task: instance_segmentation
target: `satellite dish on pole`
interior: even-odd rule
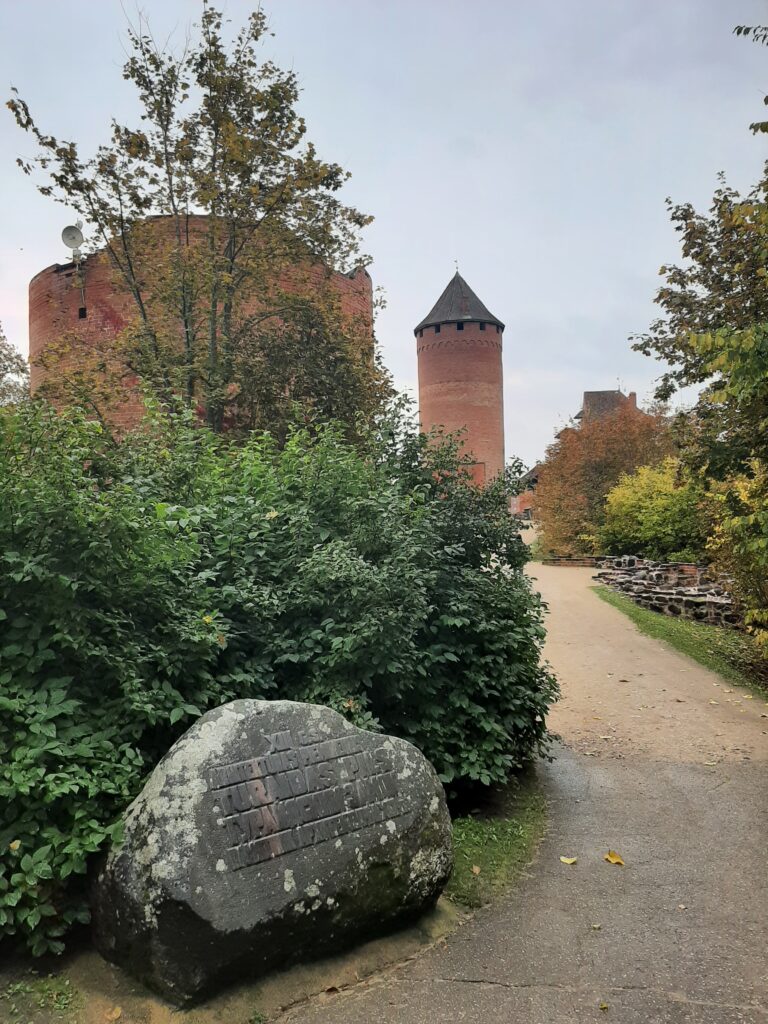
[[[81,230],[82,222],[78,221],[75,225],[66,226],[63,230],[61,236],[64,245],[72,250],[73,260],[78,261],[81,255],[80,248],[84,241],[84,237]]]

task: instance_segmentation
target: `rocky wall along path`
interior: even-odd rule
[[[686,618],[712,625],[743,628],[743,617],[729,590],[728,581],[723,577],[713,577],[706,567],[688,563],[662,563],[634,556],[603,557],[595,561],[599,569],[595,575],[596,581],[626,595],[641,607],[670,616]]]

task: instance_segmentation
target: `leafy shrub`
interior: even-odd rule
[[[624,474],[606,496],[605,520],[600,532],[601,545],[608,554],[635,554],[662,561],[698,561],[704,557],[710,517],[705,493],[698,483],[683,477],[677,460],[669,457],[657,466],[642,466],[630,474]]]
[[[434,762],[443,779],[497,783],[545,742],[545,715],[557,687],[540,663],[541,609],[520,569],[527,555],[508,512],[509,486],[502,480],[480,492],[465,483],[454,444],[412,436],[393,423],[353,448],[334,427],[294,432],[282,448],[267,436],[255,436],[241,446],[180,420],[157,418],[116,446],[101,428],[71,412],[59,417],[43,406],[31,405],[0,414],[0,934],[23,937],[34,953],[62,950],[62,937],[72,922],[88,918],[83,882],[89,856],[118,835],[120,815],[158,759],[197,715],[235,697],[283,698],[326,703],[366,727],[410,738]]]
[[[716,523],[710,543],[710,550],[719,569],[733,576],[735,591],[745,607],[745,622],[756,638],[766,658],[768,658],[768,466],[759,460],[753,460],[749,465],[750,473],[731,477],[717,490],[718,510]]]

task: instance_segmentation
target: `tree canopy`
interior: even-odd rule
[[[14,404],[25,398],[28,392],[28,367],[25,359],[6,338],[0,324],[0,406]]]
[[[686,436],[689,461],[709,474],[722,479],[729,471],[744,468],[752,457],[768,458],[768,185],[768,163],[760,180],[744,196],[727,184],[723,175],[706,214],[697,211],[692,204],[667,201],[672,221],[681,237],[682,263],[663,266],[660,272],[664,280],[654,300],[664,311],[645,334],[634,339],[635,350],[664,359],[669,366],[660,379],[657,396],[666,400],[680,387],[692,384],[704,385]],[[768,42],[768,28],[740,26],[734,31],[761,44]],[[750,126],[754,133],[768,134],[768,122],[756,122]]]
[[[180,398],[189,406],[202,405],[209,424],[217,429],[242,419],[245,426],[263,426],[275,403],[256,407],[257,387],[243,400],[243,384],[266,379],[266,349],[273,363],[279,358],[285,405],[315,399],[332,385],[365,412],[379,405],[387,385],[371,354],[371,326],[344,315],[332,289],[314,276],[303,289],[296,280],[319,262],[331,272],[367,262],[360,252],[360,229],[372,219],[341,201],[339,193],[348,175],[339,164],[323,161],[306,137],[306,125],[297,108],[298,78],[262,57],[261,46],[268,29],[265,13],[256,10],[228,45],[222,13],[205,1],[196,34],[179,51],[159,47],[143,19],[128,29],[129,54],[122,75],[136,89],[141,116],[136,127],[112,121],[110,137],[92,156],[83,156],[77,142],[60,140],[42,130],[16,89],[8,104],[20,127],[33,136],[39,150],[33,159],[18,161],[25,172],[37,176],[41,193],[79,212],[94,234],[94,247],[105,248],[117,280],[133,299],[134,316],[117,346],[125,365],[165,402]],[[275,333],[319,347],[342,372],[329,376],[326,362],[318,379],[293,391],[299,367],[294,346],[272,347]]]
[[[540,468],[535,497],[535,515],[541,529],[541,544],[545,551],[565,555],[592,552],[597,542],[598,532],[603,522],[605,497],[622,475],[633,471],[640,465],[656,462],[669,452],[671,444],[667,422],[663,416],[646,414],[627,404],[605,415],[586,418],[579,427],[567,427],[559,433],[555,441],[547,450],[546,457]]]

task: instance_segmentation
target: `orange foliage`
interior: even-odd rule
[[[663,416],[646,414],[627,404],[609,414],[587,418],[577,427],[566,427],[547,450],[546,459],[541,465],[535,496],[534,515],[539,524],[542,548],[546,554],[570,555],[595,553],[596,533],[603,520],[605,497],[623,473],[633,472],[639,465],[654,464],[672,452],[672,444],[667,422]]]

